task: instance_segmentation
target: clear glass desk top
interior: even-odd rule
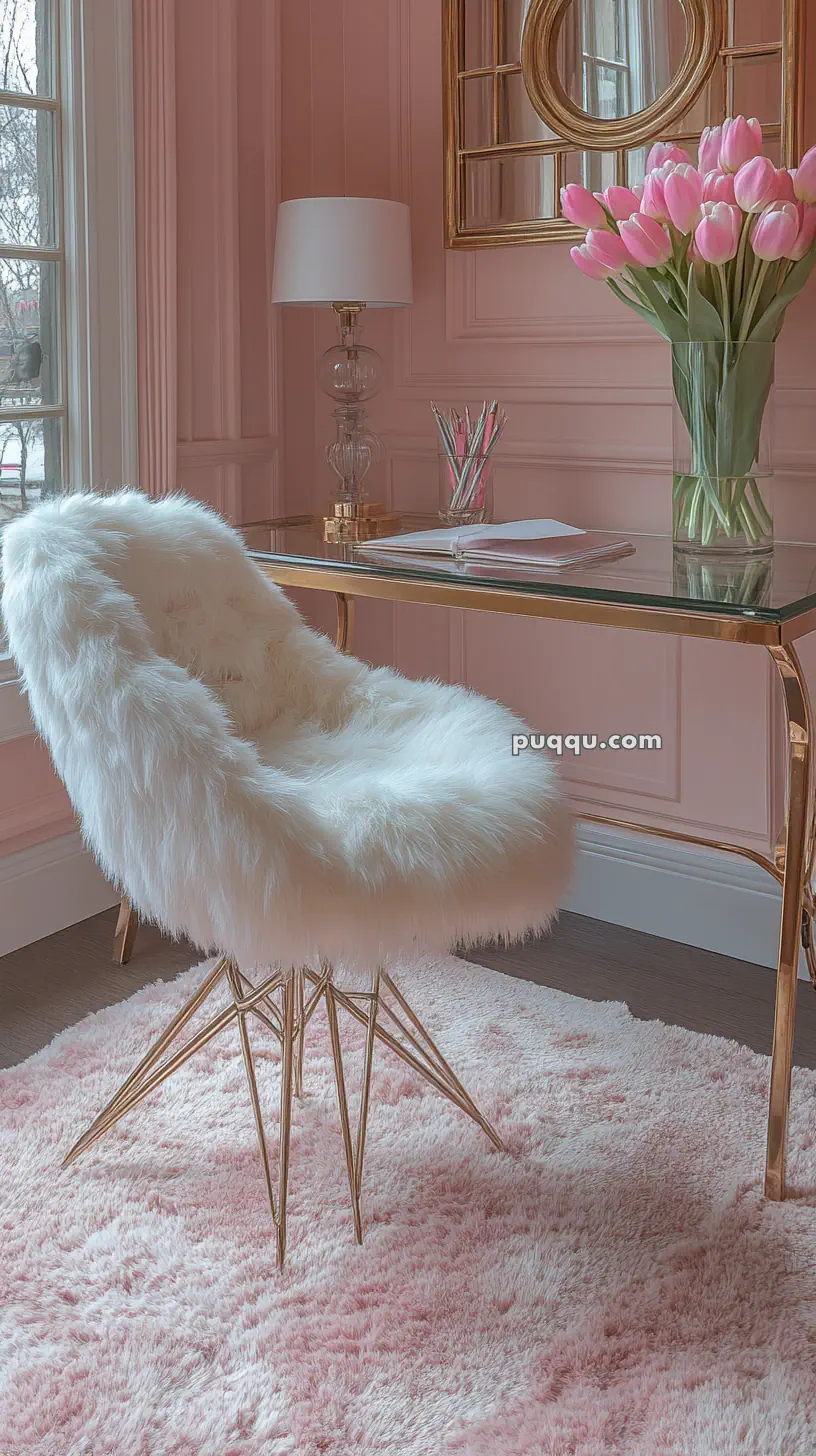
[[[773,554],[765,558],[739,558],[727,563],[674,552],[670,537],[625,534],[635,549],[632,555],[562,570],[505,565],[487,566],[455,558],[412,555],[378,550],[376,541],[362,545],[324,543],[321,518],[292,517],[283,524],[267,521],[242,527],[246,543],[258,560],[309,568],[336,568],[345,578],[357,574],[402,581],[491,588],[532,595],[688,613],[708,613],[737,620],[786,624],[816,609],[816,544],[777,543]],[[391,534],[439,527],[437,518],[405,514]]]

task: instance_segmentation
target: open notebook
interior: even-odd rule
[[[540,519],[504,523],[499,525],[480,525],[435,529],[382,538],[356,549],[451,557],[487,564],[501,563],[558,568],[632,553],[635,547],[622,536],[596,532],[587,532],[552,519]]]

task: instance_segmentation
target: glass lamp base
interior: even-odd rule
[[[323,517],[324,539],[327,543],[367,541],[392,534],[399,528],[400,518],[398,514],[388,511],[383,503],[339,501],[333,504],[331,513]]]

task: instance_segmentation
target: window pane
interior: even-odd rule
[[[521,48],[524,23],[532,0],[504,0],[502,24],[502,50],[501,61],[506,64],[518,63],[521,58]]]
[[[0,0],[0,89],[32,95],[53,95],[52,0]]]
[[[61,460],[61,421],[57,419],[28,419],[11,423],[0,421],[0,525],[40,500],[60,491],[62,483]]]
[[[59,265],[26,260],[0,259],[0,409],[60,404],[60,312]]]
[[[603,191],[606,187],[615,183],[617,174],[617,158],[615,153],[573,152],[566,154],[564,168],[564,183],[579,183],[592,191]]]
[[[494,65],[494,25],[492,0],[463,0],[464,20],[464,66],[466,70],[480,69]]]
[[[729,7],[732,18],[732,28],[730,44],[737,47],[772,42],[780,42],[782,38],[782,27],[783,7],[782,0],[731,0]]]
[[[467,191],[466,224],[468,228],[487,228],[498,223],[519,223],[555,217],[554,160],[553,156],[519,156],[515,157],[482,159],[467,163]]]
[[[523,76],[520,72],[501,75],[499,80],[501,104],[500,129],[500,142],[513,143],[555,139],[556,134],[544,123],[533,107],[526,92]]]
[[[472,149],[493,146],[493,76],[467,79],[461,82],[463,113],[463,145],[465,149]]]
[[[734,59],[733,67],[732,115],[744,115],[756,117],[762,125],[780,122],[782,107],[781,97],[782,75],[781,56],[777,54],[770,56],[749,57]]]
[[[16,246],[49,247],[55,244],[54,146],[54,118],[52,113],[23,107],[0,105],[0,243]]]

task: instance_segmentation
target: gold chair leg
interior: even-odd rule
[[[120,1109],[124,1109],[132,1096],[144,1083],[147,1076],[170,1045],[212,993],[224,975],[227,967],[227,959],[221,957],[198,988],[176,1015],[142,1060],[63,1159],[63,1167],[67,1166],[91,1145],[101,1133],[113,1125],[111,1118]]]
[[[293,974],[284,982],[283,991],[279,1171],[277,1203],[252,1051],[247,1025],[247,1012],[238,1010],[238,1022],[240,1039],[271,1212],[276,1234],[277,1262],[279,1268],[283,1267],[286,1252],[288,1185],[290,1147],[295,1029],[295,983]],[[241,1003],[244,998],[243,978],[232,962],[227,973],[236,1003]]]
[[[300,967],[293,971],[295,1004],[296,1028],[293,1080],[294,1096],[300,1100],[303,1096],[303,1080],[305,1045],[306,1020],[305,1009],[305,982],[304,969]]]
[[[487,1135],[498,1149],[503,1149],[504,1145],[496,1132],[479,1111],[420,1020],[387,972],[377,970],[371,991],[366,993],[344,991],[333,984],[330,968],[324,970],[322,992],[325,996],[346,1165],[357,1242],[362,1243],[361,1195],[375,1042],[379,1039],[429,1083],[469,1116]],[[342,1007],[366,1028],[366,1036],[356,1137],[353,1142],[337,1008]],[[383,996],[383,988],[388,989],[408,1022],[408,1026]],[[386,1015],[400,1034],[401,1041],[381,1024],[381,1014]],[[314,995],[321,994],[319,978],[307,968],[306,977],[318,988]]]
[[[792,647],[771,647],[770,651],[782,680],[788,724],[788,783],[783,892],[770,1086],[765,1184],[765,1194],[771,1200],[781,1200],[785,1197],[790,1092],[805,873],[810,869],[806,861],[806,845],[811,818],[810,791],[812,724],[808,694],[796,652]]]
[[[130,961],[138,925],[138,917],[127,899],[123,897],[120,902],[113,944],[113,963],[123,965]]]

